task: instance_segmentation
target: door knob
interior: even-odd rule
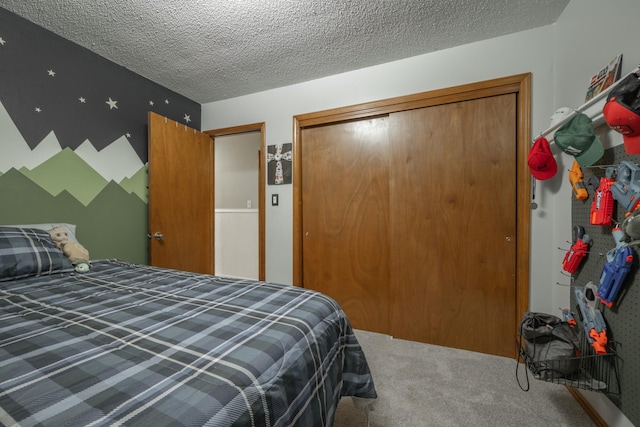
[[[165,240],[164,239],[164,234],[160,233],[161,232],[157,232],[155,233],[154,234],[154,238],[159,241]]]

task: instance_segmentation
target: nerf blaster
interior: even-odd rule
[[[610,175],[599,179],[599,184],[595,190],[590,212],[590,223],[593,225],[612,225],[613,220],[612,218],[614,206],[614,199],[611,191],[611,187],[615,181]],[[613,173],[613,169],[607,169],[607,174]]]
[[[606,354],[607,335],[606,326],[601,311],[595,307],[595,295],[593,291],[594,286],[593,282],[589,282],[585,287],[575,286],[574,291],[577,303],[578,312],[583,324],[586,336],[590,344],[598,354]]]
[[[633,263],[633,251],[631,247],[625,246],[623,241],[621,241],[624,235],[624,231],[619,228],[614,228],[612,232],[613,237],[616,243],[616,248],[608,251],[606,255],[607,261],[604,265],[600,276],[599,285],[596,293],[601,302],[608,307],[611,308]]]
[[[575,226],[573,230],[573,242],[571,247],[565,256],[562,262],[563,269],[569,273],[573,273],[577,270],[588,251],[590,238],[585,232],[584,228],[580,226]]]
[[[640,203],[640,169],[637,164],[627,161],[621,161],[617,170],[616,180],[610,187],[610,189],[614,199],[624,208],[627,213],[627,215],[635,210]]]
[[[563,308],[565,309],[561,309],[562,313],[562,320],[568,323],[572,329],[577,325],[577,323],[574,317],[574,315],[570,308]]]
[[[585,185],[583,179],[583,174],[579,164],[576,160],[574,160],[571,168],[568,173],[569,180],[571,183],[574,195],[579,200],[584,200],[588,198],[588,193]]]

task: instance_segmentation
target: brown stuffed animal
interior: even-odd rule
[[[90,268],[90,258],[88,250],[78,242],[68,240],[68,231],[63,227],[56,227],[48,231],[53,240],[56,244],[70,260],[74,266],[75,270],[78,272],[87,272]]]

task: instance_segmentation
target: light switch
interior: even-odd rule
[[[272,194],[272,206],[278,206],[279,201],[279,197],[278,194]]]

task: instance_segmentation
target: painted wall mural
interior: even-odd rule
[[[65,222],[78,224],[78,238],[90,250],[92,258],[117,258],[144,263],[148,262],[147,219],[147,114],[152,111],[200,130],[201,105],[194,102],[46,30],[0,7],[0,224],[12,224],[42,222]]]

